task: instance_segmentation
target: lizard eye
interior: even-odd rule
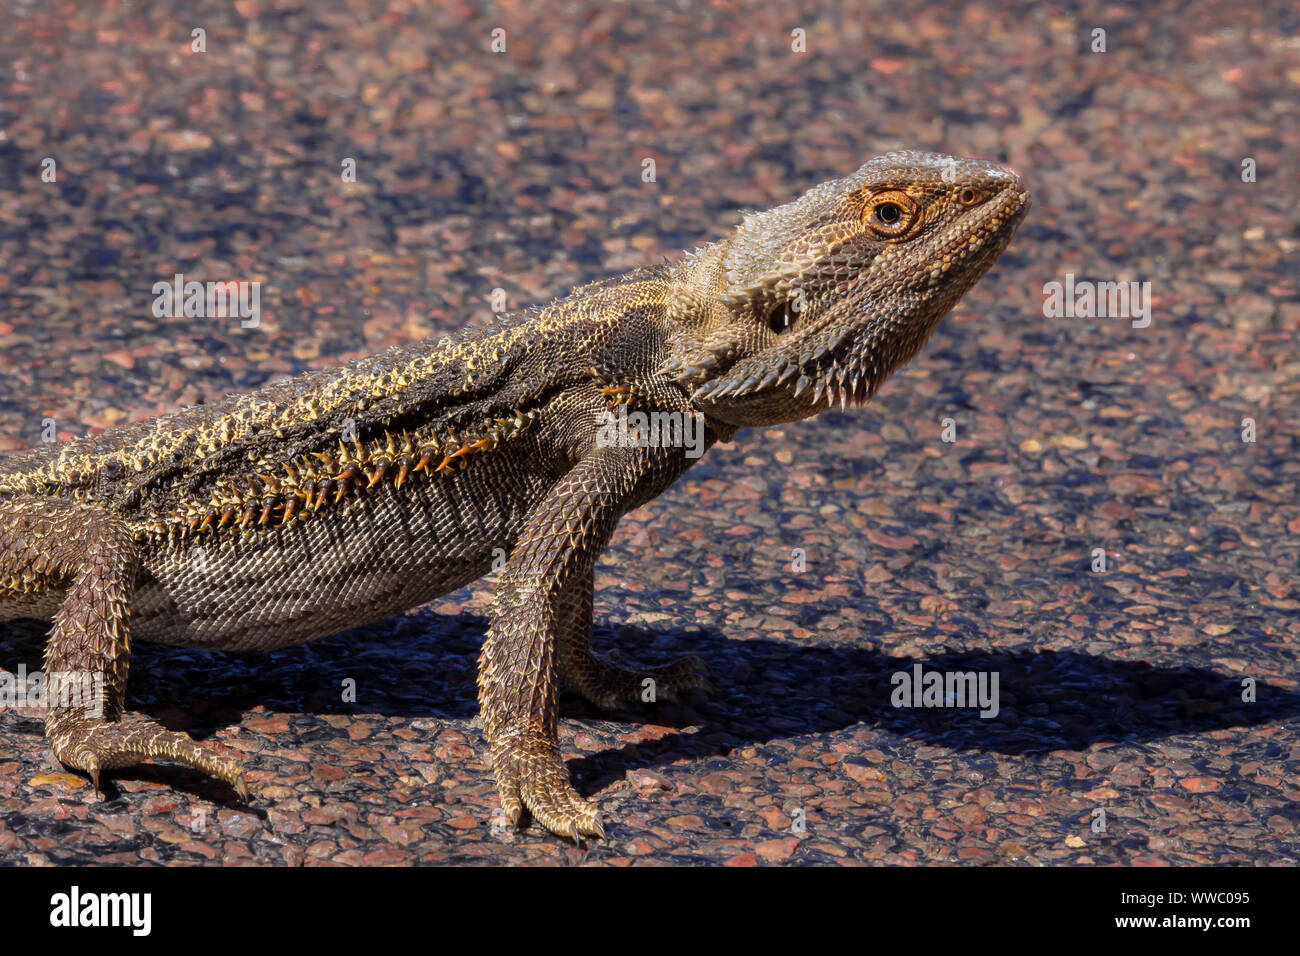
[[[975,189],[969,186],[961,189],[958,195],[958,202],[964,206],[972,206],[982,200],[982,195]]]
[[[914,207],[910,199],[897,193],[877,198],[867,209],[867,224],[872,231],[884,238],[897,237],[907,231],[914,214]]]

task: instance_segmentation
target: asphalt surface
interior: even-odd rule
[[[238,2],[224,10],[173,3],[85,5],[12,3],[0,41],[0,454],[34,446],[49,423],[65,439],[490,318],[494,288],[519,307],[721,236],[745,209],[771,206],[893,147],[923,148],[1006,161],[1024,176],[1036,203],[1012,247],[871,407],[738,436],[657,501],[626,518],[597,573],[598,643],[636,661],[703,655],[718,687],[713,697],[609,715],[565,698],[561,742],[582,791],[600,801],[610,838],[577,848],[541,831],[503,828],[476,714],[474,667],[492,594],[491,578],[406,616],[292,650],[247,657],[137,645],[132,662],[130,705],[240,756],[257,797],[250,806],[188,769],[153,764],[117,775],[104,796],[51,762],[38,719],[0,713],[0,863],[516,863],[1296,865],[1300,620],[1300,285],[1297,280],[1300,47],[1292,3],[1150,3],[1138,9],[1053,3],[810,3],[799,13],[749,4]],[[152,287],[174,276],[261,282],[261,323],[154,316]],[[1045,285],[1077,281],[1149,283],[1150,320],[1051,316]],[[893,706],[894,682],[915,669],[997,676],[998,709]],[[0,669],[39,668],[43,631],[26,623],[0,626]]]

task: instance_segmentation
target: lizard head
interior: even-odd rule
[[[770,425],[806,417],[838,401],[843,405],[866,402],[889,374],[917,355],[940,320],[999,257],[1026,214],[1030,198],[1015,172],[990,162],[902,150],[871,159],[850,177],[821,184],[790,204],[747,216],[730,238],[698,255],[694,285],[685,282],[683,295],[696,299],[677,308],[679,315],[700,314],[700,299],[722,303],[705,310],[710,319],[696,325],[684,321],[677,347],[662,370],[689,390],[693,404],[712,417],[736,426]]]

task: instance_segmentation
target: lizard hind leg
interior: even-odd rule
[[[678,700],[683,692],[694,690],[711,691],[707,666],[700,657],[688,656],[657,667],[625,667],[613,659],[599,656],[591,648],[593,609],[594,572],[570,583],[562,594],[560,622],[557,632],[557,661],[561,683],[601,710],[611,710],[635,704]]]
[[[0,502],[0,554],[6,570],[29,590],[61,595],[45,650],[44,669],[47,703],[45,733],[55,757],[66,766],[89,774],[98,790],[101,772],[131,766],[152,758],[164,758],[186,764],[229,783],[245,799],[248,792],[238,765],[179,732],[170,730],[145,715],[125,711],[125,690],[130,653],[129,630],[130,593],[137,567],[137,552],[128,530],[110,514],[92,506],[46,499]]]

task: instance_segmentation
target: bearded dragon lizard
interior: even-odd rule
[[[131,639],[230,651],[280,648],[385,618],[463,586],[490,571],[495,548],[506,554],[477,673],[483,729],[505,816],[575,838],[604,833],[596,808],[573,788],[557,745],[557,689],[563,684],[601,708],[636,702],[647,677],[664,697],[708,685],[698,658],[630,671],[592,653],[593,567],[623,514],[657,496],[698,460],[679,441],[607,441],[610,411],[621,407],[702,424],[704,447],[731,439],[740,427],[776,425],[870,399],[888,375],[920,352],[940,319],[998,258],[1025,216],[1030,200],[1016,173],[993,163],[904,150],[876,157],[846,178],[823,183],[793,202],[749,216],[726,237],[669,264],[582,286],[563,298],[479,333],[395,348],[345,366],[273,382],[255,391],[0,460],[0,620],[27,617],[52,621],[44,659],[45,675],[89,674],[100,682],[94,706],[50,706],[46,736],[57,760],[92,777],[155,757],[178,761],[226,781],[247,799],[241,767],[227,756],[125,707]]]

